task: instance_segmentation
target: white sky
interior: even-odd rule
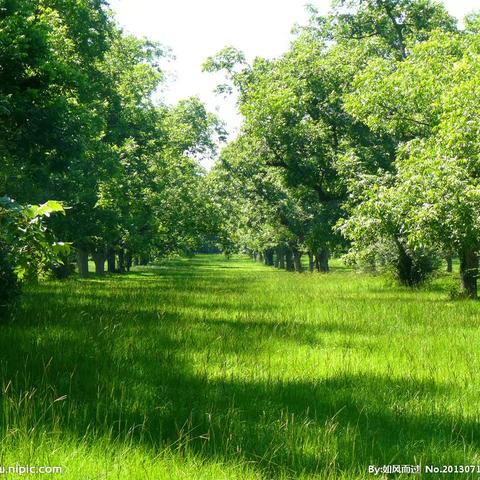
[[[240,120],[236,112],[234,99],[214,96],[213,91],[216,85],[223,82],[223,76],[201,72],[201,65],[207,57],[214,54],[225,46],[233,46],[243,51],[249,61],[257,56],[270,58],[278,56],[288,48],[291,37],[290,32],[295,23],[304,23],[308,17],[303,6],[307,3],[313,3],[323,14],[329,10],[330,0],[260,0],[110,0],[110,4],[116,15],[118,21],[128,32],[157,41],[172,49],[175,59],[165,66],[172,77],[161,95],[167,103],[174,103],[179,99],[197,95],[205,102],[210,111],[215,111],[226,122],[229,133],[233,134],[240,124]],[[445,4],[450,13],[461,19],[469,12],[480,9],[480,0],[444,0]]]

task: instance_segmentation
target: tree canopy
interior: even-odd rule
[[[68,213],[44,219],[53,243],[62,241],[73,246],[81,276],[88,274],[88,257],[94,260],[98,274],[103,274],[106,259],[109,272],[124,271],[132,265],[173,254],[191,254],[203,248],[219,248],[227,252],[246,251],[270,264],[301,271],[303,254],[308,254],[310,269],[328,270],[328,256],[339,254],[365,269],[391,268],[403,284],[416,285],[427,279],[443,258],[460,257],[464,293],[475,298],[479,248],[477,182],[479,14],[468,15],[461,31],[441,3],[430,0],[334,0],[329,15],[322,16],[311,5],[308,24],[297,27],[289,49],[276,59],[255,58],[250,64],[242,52],[229,46],[204,61],[205,72],[225,72],[226,81],[216,89],[222,96],[236,92],[243,125],[238,136],[219,149],[227,134],[220,120],[194,96],[169,106],[153,98],[165,79],[160,62],[170,51],[162,45],[124,33],[103,0],[5,0],[0,11],[0,158],[0,194],[15,200],[23,212],[55,200]],[[208,174],[199,162],[218,157]],[[59,252],[65,264],[72,263],[68,251]]]

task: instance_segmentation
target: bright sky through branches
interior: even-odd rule
[[[205,102],[211,111],[216,111],[227,124],[229,132],[233,133],[240,123],[233,98],[225,99],[214,95],[213,90],[217,84],[223,82],[223,77],[201,72],[201,65],[205,59],[225,46],[233,46],[243,51],[249,60],[257,56],[272,58],[278,56],[288,48],[291,37],[290,32],[295,23],[304,23],[307,18],[305,7],[308,0],[117,0],[111,0],[111,5],[120,24],[128,31],[138,36],[145,36],[171,48],[176,58],[167,67],[172,77],[163,96],[168,103],[173,103],[182,98],[197,95]],[[445,4],[450,13],[461,19],[468,13],[480,7],[476,0],[444,0]],[[330,0],[309,1],[323,13],[328,12]]]

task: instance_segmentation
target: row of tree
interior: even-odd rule
[[[109,272],[128,270],[133,262],[146,262],[149,258],[174,252],[193,252],[212,231],[213,225],[203,172],[198,160],[214,153],[217,142],[224,134],[221,124],[196,97],[187,99],[172,107],[153,100],[153,95],[165,81],[160,62],[170,53],[158,44],[125,34],[116,23],[105,0],[2,0],[0,9],[0,192],[5,197],[0,209],[0,260],[17,269],[21,251],[12,247],[16,240],[5,234],[15,209],[7,208],[13,197],[15,205],[43,205],[50,199],[61,201],[67,214],[45,219],[50,232],[49,245],[57,239],[70,243],[76,253],[80,275],[88,275],[88,258],[94,259],[97,273],[102,274],[107,259]],[[58,275],[67,275],[71,269],[69,254],[63,249],[64,267],[56,269]],[[31,258],[32,271],[38,271],[39,259]]]
[[[225,148],[207,180],[220,213],[220,236],[224,249],[241,248],[287,269],[301,269],[301,253],[308,253],[311,267],[328,271],[328,254],[343,251],[352,262],[370,268],[385,266],[394,270],[403,284],[418,285],[437,267],[440,259],[460,257],[463,294],[475,298],[480,246],[480,190],[478,186],[480,153],[480,69],[480,20],[475,14],[468,17],[462,30],[441,4],[428,0],[335,0],[330,14],[322,17],[312,8],[309,25],[296,28],[296,36],[286,54],[275,60],[256,59],[250,66],[240,52],[229,46],[205,62],[206,71],[225,71],[229,82],[218,87],[220,93],[237,90],[239,109],[245,120],[240,136]]]
[[[153,95],[165,79],[159,62],[169,53],[160,45],[122,33],[103,0],[5,0],[0,9],[0,195],[0,271],[29,277],[45,270],[39,266],[54,266],[58,276],[71,271],[68,248],[55,240],[61,239],[74,246],[81,277],[88,273],[88,257],[94,260],[97,273],[103,274],[106,259],[109,272],[128,270],[132,264],[174,252],[191,253],[215,237],[226,252],[241,248],[277,267],[301,271],[302,254],[308,253],[310,269],[327,271],[330,254],[347,252],[350,261],[368,268],[391,267],[404,284],[417,285],[438,266],[438,259],[459,256],[463,291],[475,298],[480,244],[479,193],[479,134],[480,18],[471,14],[461,31],[442,5],[429,0],[335,0],[330,15],[320,16],[312,7],[309,25],[298,27],[289,51],[276,60],[257,59],[249,66],[241,52],[229,47],[205,62],[206,71],[226,71],[228,83],[217,88],[225,94],[236,88],[244,124],[240,135],[225,148],[207,177],[197,161],[212,154],[225,133],[219,121],[194,97],[171,107],[153,101]],[[46,249],[64,257],[63,264],[55,261]],[[68,215],[48,216],[64,208]]]

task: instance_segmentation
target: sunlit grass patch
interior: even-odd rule
[[[445,277],[420,292],[396,287],[379,278],[339,268],[327,275],[283,273],[241,257],[200,256],[105,278],[44,283],[30,288],[8,324],[1,326],[1,464],[63,465],[63,478],[367,478],[368,464],[408,463],[469,464],[478,462],[479,440],[479,308],[474,301],[449,302]]]

